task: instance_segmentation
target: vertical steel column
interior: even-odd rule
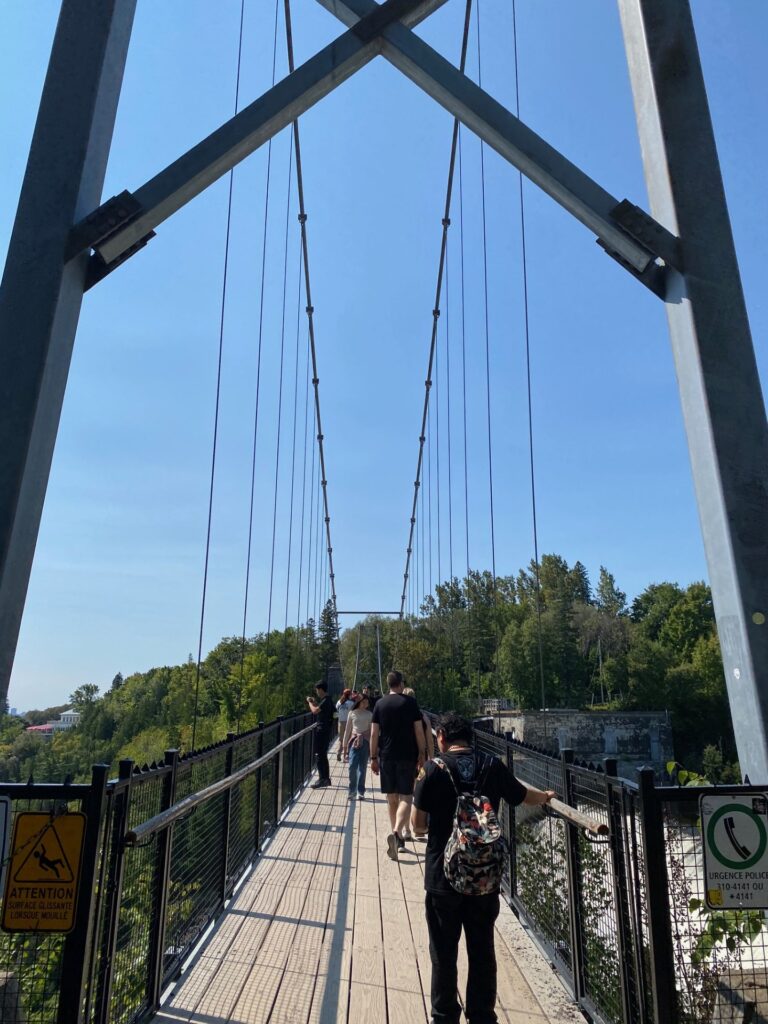
[[[61,966],[61,979],[59,995],[58,1024],[81,1024],[85,1019],[84,1010],[91,958],[91,946],[97,939],[95,932],[97,863],[101,852],[102,830],[106,801],[106,793],[109,765],[93,765],[90,791],[83,807],[86,818],[73,930],[66,935]]]
[[[652,216],[680,237],[683,273],[669,272],[666,307],[739,757],[742,770],[754,780],[768,780],[768,476],[768,427],[743,295],[691,13],[688,0],[619,0]]]
[[[99,207],[135,8],[136,0],[63,0],[0,290],[0,702],[7,693],[47,485],[83,293],[88,255],[65,262],[71,226]]]

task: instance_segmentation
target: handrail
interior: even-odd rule
[[[608,825],[591,818],[587,815],[556,798],[552,798],[549,802],[548,806],[559,816],[580,828],[582,828],[596,835],[603,836],[607,836],[611,833]]]
[[[318,724],[313,723],[280,743],[263,755],[232,774],[179,801],[126,833],[123,842],[126,847],[134,847],[159,831],[165,829],[199,805],[231,788],[264,765],[279,752],[293,743],[302,736],[316,729]]]

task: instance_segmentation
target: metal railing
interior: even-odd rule
[[[640,769],[637,783],[617,777],[616,760],[606,759],[601,766],[576,762],[568,749],[556,754],[534,748],[478,727],[474,732],[475,748],[500,757],[524,783],[556,791],[563,801],[594,824],[603,822],[606,834],[600,837],[553,800],[554,813],[523,806],[505,814],[504,826],[512,852],[503,890],[514,911],[524,920],[580,1007],[594,1020],[606,1024],[727,1024],[768,1019],[768,923],[765,910],[711,911],[706,909],[702,834],[697,812],[702,795],[764,796],[767,787],[746,786],[708,787],[657,786],[653,769]]]
[[[616,777],[616,762],[608,759],[599,767],[577,763],[567,749],[556,756],[478,727],[474,732],[475,748],[499,756],[524,783],[558,792],[551,811],[526,806],[502,812],[502,824],[511,845],[503,892],[581,1007],[601,1024],[710,1024],[765,1019],[768,994],[768,933],[764,910],[707,910],[698,798],[726,793],[764,801],[764,787],[657,787],[652,769],[640,771],[638,784]],[[133,1024],[148,1018],[230,897],[312,771],[313,728],[309,714],[279,720],[182,758],[169,750],[160,764],[139,768],[124,760],[116,780],[107,781],[107,766],[95,766],[90,785],[2,784],[0,795],[11,798],[13,815],[25,810],[44,811],[54,818],[69,811],[85,811],[87,822],[75,927],[70,934],[0,933],[0,1020],[5,1024]]]
[[[224,906],[312,771],[314,725],[310,714],[288,717],[180,758],[176,750],[167,750],[161,763],[137,768],[132,761],[120,761],[118,779],[107,781],[108,766],[95,767],[91,785],[0,785],[0,796],[10,796],[13,811],[42,810],[54,815],[80,809],[88,815],[75,927],[68,935],[0,934],[0,1021],[10,1024],[134,1024],[149,1017],[159,1005],[159,999]]]

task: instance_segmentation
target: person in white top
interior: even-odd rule
[[[370,737],[372,714],[368,697],[362,695],[353,705],[348,717],[343,741],[344,761],[349,760],[349,800],[353,800],[357,797],[364,800],[366,775],[370,752]]]
[[[348,719],[348,715],[354,704],[354,702],[351,698],[352,691],[346,687],[342,692],[341,697],[336,704],[338,716],[338,736],[337,761],[341,761],[342,755],[343,739]]]

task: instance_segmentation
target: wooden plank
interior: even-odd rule
[[[268,879],[275,862],[271,864],[257,863],[252,876],[242,887],[228,912],[197,963],[170,1002],[168,1009],[176,1012],[182,1006],[188,1020],[192,1020],[214,1008],[216,1013],[228,1012],[248,986],[254,960],[274,924],[274,917],[286,903],[286,890],[284,886],[269,884]],[[301,851],[311,830],[303,828],[272,848]],[[321,823],[331,811],[327,803],[324,809],[319,800],[304,808],[309,824]],[[265,971],[264,978],[273,982],[278,980]],[[197,979],[205,975],[205,983],[201,986]]]

